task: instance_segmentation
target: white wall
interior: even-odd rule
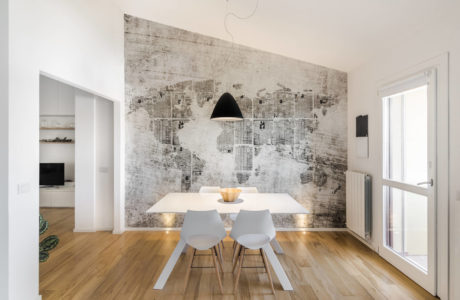
[[[74,181],[75,153],[75,149],[74,144],[40,144],[40,163],[64,163],[65,168],[64,177],[65,181]],[[60,135],[63,131],[56,131],[55,137]],[[69,138],[72,137],[67,134],[62,135]],[[72,136],[73,139],[73,133]]]
[[[349,85],[348,128],[348,165],[349,169],[364,171],[378,178],[381,163],[379,159],[381,140],[380,122],[382,118],[379,114],[380,101],[376,94],[379,86],[379,81],[445,52],[449,52],[449,108],[450,112],[449,125],[449,149],[450,155],[449,160],[449,175],[450,181],[449,185],[451,232],[451,251],[450,255],[451,287],[452,294],[450,299],[460,299],[460,286],[456,283],[460,282],[460,186],[457,181],[460,176],[460,135],[460,119],[457,117],[460,113],[460,20],[456,17],[446,19],[435,27],[415,35],[401,44],[391,45],[370,62],[349,73],[348,81]],[[360,159],[356,157],[354,133],[355,129],[355,116],[369,114],[369,159]],[[373,227],[375,233],[380,220],[379,211],[377,205],[380,201],[382,195],[379,183],[374,180],[373,197],[374,201],[373,210]],[[373,236],[372,243],[373,247],[377,247],[380,236]],[[439,199],[439,201],[447,201],[447,199]]]
[[[113,230],[114,199],[114,141],[113,137],[114,129],[113,115],[114,116],[113,102],[97,97],[95,100],[95,106],[96,110],[95,117],[95,172],[96,176],[95,181],[96,190],[95,197],[95,230]]]
[[[9,16],[8,1],[2,0],[0,2],[0,91],[0,201],[0,239],[4,242],[0,244],[0,299],[8,299],[8,250],[9,244],[8,242],[9,234],[8,193],[8,148],[9,144],[8,137],[8,121],[9,123],[8,106],[9,80],[8,76],[9,70],[8,66],[9,28]]]
[[[69,82],[75,86],[112,100],[120,100],[124,98],[124,87],[123,14],[116,4],[111,0],[90,1],[80,0],[66,0],[62,1],[46,0],[40,2],[39,9],[32,20],[25,21],[31,25],[38,27],[39,41],[36,45],[38,52],[39,67],[41,71]],[[20,0],[28,5],[31,1]]]
[[[71,86],[60,82],[42,75],[40,77],[40,115],[49,117],[58,116],[63,116],[62,119],[66,116],[70,116],[74,115],[75,110],[74,105],[74,88]]]

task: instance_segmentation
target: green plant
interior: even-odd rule
[[[41,241],[39,245],[39,261],[42,262],[46,262],[49,257],[49,253],[48,252],[53,249],[57,246],[59,242],[59,238],[55,235],[50,235]],[[39,220],[39,231],[40,235],[41,235],[47,231],[49,225],[48,221],[45,220],[41,214],[40,213]]]
[[[40,213],[39,219],[39,223],[40,235],[44,233],[48,228],[48,221],[45,220],[41,214]]]

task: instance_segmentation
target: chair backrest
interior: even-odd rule
[[[199,191],[199,193],[219,193],[220,187],[218,186],[202,186]]]
[[[264,234],[268,236],[271,241],[276,235],[276,233],[272,218],[269,210],[252,211],[246,210],[240,210],[233,225],[230,235],[233,239],[237,240],[241,236],[247,234]]]
[[[226,233],[224,225],[217,210],[201,211],[197,211],[187,210],[184,220],[181,232],[181,238],[185,241],[187,241],[189,237],[199,235],[205,235],[214,236],[220,239],[224,238],[226,235]]]
[[[238,187],[236,188],[241,189],[241,192],[244,193],[257,193],[259,192],[257,188],[258,187]]]

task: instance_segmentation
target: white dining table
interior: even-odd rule
[[[238,213],[241,209],[248,210],[261,210],[268,209],[271,214],[307,214],[310,212],[287,193],[241,193],[239,198],[243,201],[236,203],[223,203],[220,193],[169,193],[147,210],[147,213],[185,213],[189,210],[217,210],[218,213],[225,214]],[[284,253],[276,238],[272,240],[271,244],[263,248],[284,290],[293,290],[292,286],[272,248],[273,247],[278,254]],[[180,239],[169,259],[156,282],[153,289],[163,289],[176,263],[180,256],[187,248],[186,242]]]

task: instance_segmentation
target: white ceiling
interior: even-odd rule
[[[261,0],[254,16],[247,20],[239,20],[230,16],[228,26],[235,38],[236,43],[345,71],[353,70],[385,49],[390,50],[391,46],[409,38],[414,34],[439,22],[444,18],[453,14],[460,14],[460,0]],[[224,28],[223,21],[227,10],[242,16],[250,15],[258,0],[117,0],[122,10],[129,14],[176,27],[227,40],[231,40]]]

